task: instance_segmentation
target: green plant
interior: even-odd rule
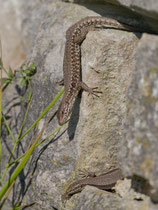
[[[34,75],[36,71],[35,64],[33,63],[28,66],[26,66],[26,64],[21,65],[20,69],[18,70],[13,70],[10,66],[8,71],[4,68],[3,63],[1,58],[0,61],[0,66],[2,70],[4,70],[7,76],[6,77],[2,77],[2,82],[3,88],[2,86],[2,91],[4,91],[11,82],[17,78],[21,79],[20,80],[19,85],[21,87],[25,85],[27,86],[30,85],[30,81],[32,76]],[[17,74],[18,72],[18,76],[16,76]]]
[[[13,146],[10,157],[9,158],[6,166],[1,176],[0,177],[0,185],[2,186],[0,190],[0,202],[1,200],[0,209],[1,209],[7,198],[14,184],[17,177],[21,171],[25,166],[31,155],[34,149],[45,141],[52,136],[58,131],[60,130],[62,126],[60,126],[56,129],[43,140],[39,141],[41,136],[43,133],[45,128],[46,128],[52,117],[45,123],[42,129],[38,134],[36,138],[31,140],[31,142],[28,146],[27,150],[20,156],[15,160],[12,159],[13,156],[16,148],[18,145],[30,131],[36,127],[38,122],[39,122],[52,107],[58,100],[63,93],[64,89],[55,97],[34,122],[27,130],[22,136],[22,131],[25,125],[25,123],[28,113],[31,102],[32,96],[32,91],[31,87],[30,82],[32,75],[34,75],[36,69],[34,64],[28,65],[30,66],[23,65],[21,66],[19,71],[18,78],[20,78],[19,86],[21,87],[25,85],[29,88],[29,93],[27,96],[27,109],[18,134],[18,137],[15,139],[13,132],[8,123],[6,118],[2,111],[2,103],[1,99],[2,97],[2,93],[13,80],[17,78],[16,70],[13,71],[10,67],[8,71],[4,68],[1,56],[0,59],[0,69],[1,73],[0,75],[1,79],[0,86],[0,137],[0,164],[2,160],[1,129],[1,124],[3,120],[3,124],[4,123],[13,142]],[[9,168],[15,164],[17,164],[18,162],[18,164],[13,172],[10,176],[8,180],[3,184],[4,179],[7,174]],[[14,209],[20,209],[26,206],[28,206],[27,205],[23,206],[18,202],[14,205]],[[2,69],[7,75],[7,77],[2,77]],[[32,205],[33,204],[28,204],[28,205]]]

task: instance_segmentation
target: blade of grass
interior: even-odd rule
[[[23,135],[20,139],[19,137],[19,142],[28,132],[29,134],[29,132],[42,118],[50,109],[56,102],[60,97],[63,93],[65,89],[64,87],[59,94],[55,97],[45,109],[43,112],[37,119],[30,127]]]
[[[56,129],[48,136],[37,144],[36,143],[36,147],[37,147],[44,142],[49,138],[60,130],[63,126],[64,125],[60,126]],[[25,153],[19,157],[14,161],[11,163],[10,163],[9,167],[14,164],[23,157],[24,157],[26,153]]]
[[[2,146],[1,131],[1,126],[2,120],[1,122],[2,118],[1,114],[2,112],[2,65],[1,67],[2,59],[2,53],[1,38],[0,40],[0,176],[1,174],[1,168],[2,154]]]
[[[2,47],[1,36],[0,39],[0,69],[3,70],[8,76],[8,73],[6,69],[4,68],[3,63],[2,56],[3,58],[2,53]]]
[[[60,126],[56,129],[49,135],[44,139],[37,144],[36,147],[37,147],[49,138],[57,132],[63,127],[63,126],[64,125]]]
[[[15,139],[9,125],[8,124],[6,119],[4,115],[3,114],[2,112],[2,116],[5,123],[7,129],[9,133],[11,138],[12,138],[14,145],[15,143]]]
[[[0,205],[0,208],[1,210],[6,200],[10,193],[13,186],[15,182],[15,180],[14,180],[8,189],[3,200]]]
[[[19,174],[26,164],[35,147],[44,131],[44,130],[48,124],[49,123],[49,119],[43,127],[41,131],[32,145],[26,152],[25,156],[24,157],[20,163],[18,165],[8,180],[1,189],[0,192],[0,200],[2,199],[6,192],[9,188],[10,186]]]
[[[20,206],[17,206],[10,210],[19,210],[24,209],[24,208],[33,206],[36,202],[34,202]]]
[[[55,97],[45,109],[43,112],[37,119],[24,134],[20,139],[18,134],[18,137],[16,141],[16,143],[14,146],[12,150],[12,152],[7,165],[3,173],[2,177],[0,181],[0,185],[1,184],[9,167],[10,161],[14,153],[16,145],[17,145],[17,143],[19,143],[22,138],[37,124],[40,120],[49,110],[56,102],[60,97],[63,93],[65,89],[63,88],[59,94]],[[20,134],[22,129],[22,127],[20,130]],[[25,113],[25,117],[27,116]]]
[[[19,138],[21,134],[26,120],[28,113],[32,98],[32,88],[29,88],[28,102],[26,112],[22,123],[20,129],[18,136],[16,141],[18,141]]]
[[[3,174],[0,180],[0,186],[4,178],[9,167],[10,162],[15,150],[16,146],[18,142],[19,137],[21,134],[24,124],[25,123],[28,112],[30,105],[32,97],[32,93],[31,95],[29,95],[27,108],[26,111],[22,124],[18,135],[18,138],[17,138],[15,143],[11,152],[11,154],[8,161],[7,165],[4,170]]]
[[[12,183],[16,178],[22,169],[23,169],[29,158],[36,145],[44,130],[49,121],[48,121],[46,125],[45,125],[40,133],[37,137],[35,141],[30,148],[26,153],[23,159],[18,165],[11,176],[10,177],[9,179],[4,185],[0,191],[0,201],[5,194],[7,190]],[[64,87],[61,92],[56,96],[54,100],[52,100],[52,102],[48,105],[44,111],[32,125],[24,134],[21,138],[18,139],[18,142],[35,126],[39,121],[49,110],[55,103],[60,97],[64,91]]]
[[[16,178],[21,171],[23,169],[27,162],[29,158],[37,144],[40,138],[43,133],[44,130],[48,124],[51,118],[50,118],[43,127],[43,128],[37,137],[35,141],[29,149],[27,150],[25,155],[23,159],[18,165],[8,180],[4,185],[0,191],[0,200],[1,200],[12,183]],[[57,101],[64,91],[64,87],[63,89],[55,98],[46,108],[44,111],[36,121],[37,122],[44,116],[54,104]],[[25,131],[25,135],[23,135],[24,137],[27,133]],[[32,124],[35,125],[35,123]],[[33,128],[33,126],[30,127]],[[28,130],[30,131],[29,128]],[[19,140],[20,142],[20,139]]]

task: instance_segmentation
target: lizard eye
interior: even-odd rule
[[[64,110],[62,110],[62,115],[64,115]]]

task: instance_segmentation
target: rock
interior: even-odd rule
[[[111,1],[107,0],[61,0],[67,2],[71,2],[82,4],[95,3],[95,4],[99,3],[106,4],[110,3],[119,7],[123,6],[128,8],[128,9],[136,12],[143,15],[143,16],[147,16],[151,17],[155,19],[158,19],[158,4],[157,0],[151,0],[153,1],[145,0],[141,1],[125,0],[115,0]]]
[[[102,190],[97,189],[91,186],[86,186],[84,190],[78,195],[77,194],[72,197],[68,202],[67,200],[66,208],[64,209],[75,210],[86,209],[91,210],[98,209],[96,210],[110,209],[114,209],[133,210],[133,209],[138,210],[143,209],[145,205],[145,209],[151,209],[155,210],[157,209],[155,205],[150,201],[149,197],[145,196],[142,196],[143,199],[140,200],[136,197],[139,195],[137,195],[132,191],[128,191],[126,192],[126,196],[124,197],[123,198],[114,193],[110,193]],[[125,184],[126,183],[122,184],[125,185]]]
[[[68,180],[72,180],[73,175],[76,165],[76,173],[78,173],[78,169],[86,169],[90,171],[95,171],[97,174],[102,173],[118,165],[117,157],[118,147],[122,132],[121,121],[126,109],[125,97],[134,66],[133,64],[134,58],[134,48],[137,44],[139,34],[136,35],[132,33],[109,29],[96,32],[90,32],[82,45],[82,57],[83,79],[88,85],[93,87],[98,86],[103,93],[99,98],[95,98],[87,97],[87,93],[83,93],[82,100],[79,96],[74,108],[72,117],[68,125],[62,129],[63,133],[58,141],[47,143],[44,151],[42,144],[34,153],[34,163],[42,150],[35,174],[32,180],[32,188],[30,187],[27,196],[27,201],[31,203],[34,199],[38,200],[38,204],[47,208],[51,205],[58,209],[61,204],[61,195],[64,191],[65,184]],[[62,79],[62,67],[65,38],[65,33],[68,27],[85,16],[90,15],[98,15],[87,9],[77,5],[73,5],[64,4],[64,10],[62,4],[58,3],[56,7],[51,8],[54,12],[43,21],[36,38],[32,53],[29,57],[29,63],[34,62],[37,67],[37,72],[32,82],[33,92],[34,94],[29,113],[27,123],[28,126],[32,124],[42,109],[47,106],[61,88],[57,83]],[[56,117],[49,126],[43,138],[53,129],[57,127]],[[81,16],[74,16],[70,13],[74,10],[75,12]],[[24,142],[28,145],[29,138]],[[45,117],[48,119],[52,112]],[[34,208],[38,210],[39,206]],[[69,14],[66,19],[66,14]]]
[[[128,93],[127,117],[125,122],[124,133],[124,141],[122,141],[120,152],[120,158],[122,167],[126,175],[136,174],[147,179],[154,188],[158,189],[158,181],[157,177],[158,165],[158,159],[157,155],[158,151],[157,143],[158,137],[158,76],[158,62],[157,58],[158,54],[158,37],[152,35],[144,34],[139,43],[137,47],[135,57],[136,62],[132,81]]]
[[[111,30],[103,30],[99,32],[89,32],[82,46],[82,69],[83,79],[90,87],[94,87],[98,86],[98,88],[102,93],[99,98],[92,99],[92,96],[87,97],[87,93],[83,91],[80,107],[82,107],[80,110],[77,132],[81,135],[75,136],[75,140],[80,143],[79,158],[77,166],[82,169],[93,170],[100,173],[105,171],[101,169],[109,169],[117,166],[117,157],[118,145],[120,141],[122,128],[121,125],[121,121],[125,115],[126,99],[126,93],[130,82],[134,64],[133,65],[134,47],[136,46],[138,39],[133,33],[109,29]]]
[[[149,120],[155,123],[157,118],[152,118],[156,112],[157,102],[153,100],[152,89],[154,94],[156,94],[157,89],[152,86],[156,84],[156,76],[147,78],[146,83],[140,83],[142,75],[148,75],[148,65],[154,64],[154,69],[150,68],[152,75],[157,75],[155,68],[156,61],[155,54],[157,39],[155,36],[144,35],[141,40],[141,34],[110,29],[97,31],[89,32],[81,47],[82,55],[82,78],[89,86],[93,87],[97,86],[102,93],[99,98],[92,99],[86,92],[81,93],[76,101],[70,122],[62,128],[56,136],[48,139],[45,143],[40,145],[34,152],[30,161],[20,175],[16,182],[13,194],[14,201],[22,201],[27,204],[33,202],[37,203],[29,208],[32,209],[52,209],[50,208],[62,209],[61,195],[65,192],[65,188],[73,181],[75,173],[77,179],[79,170],[84,169],[95,172],[98,175],[108,170],[118,166],[120,162],[124,173],[132,177],[135,174],[149,180],[152,184],[157,186],[155,165],[157,160],[155,156],[156,151],[155,130],[156,126],[148,123],[148,118],[143,118],[141,107],[149,114]],[[62,69],[65,41],[65,33],[69,26],[86,16],[103,14],[104,16],[108,16],[128,22],[141,27],[143,19],[128,10],[108,5],[89,5],[87,8],[80,5],[64,3],[60,1],[53,1],[49,0],[43,3],[36,1],[26,4],[22,0],[20,4],[22,8],[20,13],[22,21],[23,30],[22,34],[28,55],[27,64],[34,62],[37,68],[37,72],[32,79],[31,83],[33,92],[33,97],[25,126],[24,131],[33,123],[44,109],[62,88],[58,83],[62,79],[63,75]],[[126,197],[118,189],[119,195],[87,187],[79,194],[74,195],[70,200],[72,207],[66,204],[66,209],[102,209],[112,207],[114,209],[138,209],[146,206],[154,210],[157,206],[150,201],[149,195],[145,197],[138,195],[129,187],[128,183],[124,182],[123,186],[126,186],[132,193]],[[41,139],[42,140],[58,127],[57,119],[55,117],[46,129]],[[39,133],[43,125],[58,108],[59,102],[53,108],[40,122],[37,127],[37,133]],[[24,138],[19,148],[18,155],[25,151],[29,144],[32,137],[33,132]],[[146,119],[146,123],[139,142],[140,148],[137,148],[137,134],[140,133],[139,129],[141,125],[138,121]],[[141,139],[145,132],[149,134],[152,144]],[[25,106],[22,106],[21,117],[25,112]],[[141,91],[135,92],[136,87],[140,85]],[[135,150],[141,157],[135,158]],[[140,197],[145,200],[140,201],[134,199]],[[151,22],[148,17],[146,21],[150,26]],[[141,93],[143,93],[143,99],[150,99],[141,101]],[[150,156],[154,150],[154,159]],[[120,148],[119,161],[117,156]],[[144,52],[142,49],[151,49]],[[133,72],[137,70],[137,75]],[[138,45],[137,52],[135,50]]]
[[[24,46],[23,39],[20,32],[21,32],[21,20],[17,15],[19,11],[18,0],[11,1],[9,0],[5,0],[7,1],[0,0],[1,13],[0,14],[0,57],[2,56],[3,62],[4,68],[8,69],[10,65],[13,69],[17,68],[24,62],[26,58],[26,54],[24,50]],[[2,55],[1,54],[1,49],[2,51]],[[4,73],[3,76],[5,75]]]
[[[82,101],[79,96],[74,107],[72,117],[68,125],[62,128],[63,134],[57,142],[50,141],[49,146],[45,146],[46,150],[43,150],[43,144],[34,152],[34,160],[38,157],[40,150],[42,150],[36,171],[32,181],[34,187],[30,187],[27,196],[28,201],[38,200],[39,206],[34,209],[44,206],[47,210],[50,205],[60,209],[61,201],[61,194],[64,193],[64,186],[67,181],[73,178],[73,174],[76,166],[76,173],[78,173],[78,169],[86,169],[90,171],[95,171],[97,174],[102,173],[118,165],[117,157],[118,147],[121,137],[122,128],[121,122],[126,110],[125,96],[130,82],[132,73],[134,66],[134,49],[138,41],[138,37],[133,33],[114,30],[103,30],[98,32],[90,32],[82,45],[82,55],[83,81],[86,81],[88,85],[93,87],[98,86],[103,93],[99,98],[95,98],[87,97],[87,93],[83,93]],[[37,72],[32,83],[34,96],[31,105],[27,123],[29,126],[37,118],[38,114],[42,108],[47,106],[51,100],[61,88],[56,82],[62,80],[62,66],[65,38],[64,34],[68,27],[83,17],[88,15],[97,15],[88,10],[77,5],[65,5],[63,11],[63,5],[58,3],[56,9],[52,8],[55,13],[51,16],[47,17],[43,22],[36,38],[35,45],[30,56],[29,62],[35,62],[37,68]],[[44,138],[49,131],[57,127],[57,119],[53,120],[43,137]],[[72,18],[71,11],[76,11],[80,16]],[[64,19],[66,13],[70,15]],[[51,114],[49,112],[47,119]]]

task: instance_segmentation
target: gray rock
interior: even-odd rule
[[[157,145],[158,135],[158,58],[158,37],[150,35],[144,34],[137,47],[135,56],[135,60],[136,60],[134,73],[131,85],[128,92],[128,102],[127,109],[128,107],[127,117],[124,130],[124,141],[122,141],[122,147],[120,151],[120,158],[122,167],[128,175],[136,174],[143,177],[149,181],[151,185],[158,189],[158,155],[157,157],[158,149]]]
[[[147,16],[151,17],[155,19],[158,19],[158,4],[157,0],[145,0],[141,1],[133,0],[100,0],[62,0],[66,2],[67,2],[83,4],[97,3],[104,4],[109,4],[107,3],[113,4],[120,7],[121,6],[123,6],[129,8],[131,10],[143,15],[143,16]]]
[[[40,155],[40,147],[42,151],[32,182],[32,186],[26,195],[28,201],[36,199],[41,208],[46,209],[50,206],[54,206],[60,209],[60,204],[61,195],[64,191],[65,183],[70,183],[76,165],[76,174],[79,169],[85,169],[99,173],[103,172],[118,165],[117,158],[118,145],[121,137],[121,118],[125,113],[125,96],[133,69],[134,49],[138,41],[137,36],[132,33],[114,30],[104,30],[97,32],[90,32],[87,37],[82,46],[82,55],[83,79],[88,85],[93,87],[98,86],[103,93],[99,98],[92,99],[91,97],[87,97],[87,93],[83,93],[82,101],[80,96],[75,105],[72,118],[67,127],[63,128],[64,133],[57,141],[49,143],[44,151],[42,144],[35,152],[34,160]],[[37,73],[34,77],[33,84],[33,91],[34,95],[31,106],[27,124],[31,125],[33,121],[37,118],[37,114],[41,111],[42,107],[46,107],[51,100],[61,88],[56,82],[62,80],[62,67],[65,38],[64,34],[68,27],[83,17],[89,15],[98,15],[81,6],[64,4],[64,10],[62,4],[58,3],[56,8],[52,8],[54,12],[52,16],[47,17],[40,27],[39,32],[36,38],[35,45],[30,56],[29,62],[35,62],[37,69]],[[57,122],[55,118],[47,129],[47,134],[53,128],[57,127]],[[71,11],[75,11],[75,14],[80,14],[80,16],[73,16]],[[70,15],[65,18],[66,13]],[[51,112],[47,117],[51,115]]]
[[[36,175],[34,175],[32,182],[32,186],[26,195],[28,201],[36,199],[39,206],[33,208],[37,209],[41,208],[48,209],[50,205],[60,209],[61,203],[61,194],[64,193],[64,187],[72,180],[74,171],[76,165],[76,173],[78,173],[78,169],[86,169],[90,171],[94,171],[98,174],[106,171],[118,165],[117,159],[118,145],[121,138],[122,127],[121,122],[126,110],[125,96],[130,82],[132,73],[134,66],[134,48],[138,41],[138,37],[132,33],[114,30],[103,30],[98,32],[90,32],[87,37],[82,46],[82,57],[83,79],[88,85],[93,87],[98,86],[103,93],[99,98],[92,99],[91,97],[87,97],[87,93],[83,93],[82,101],[80,96],[75,105],[72,118],[67,126],[63,128],[64,133],[57,141],[49,143],[44,151],[42,144],[34,153],[34,160],[40,155],[40,147],[43,151],[40,156],[36,170]],[[29,62],[34,61],[37,67],[37,73],[34,77],[33,84],[33,90],[34,94],[28,119],[28,126],[36,119],[41,109],[46,106],[55,95],[61,89],[56,82],[61,80],[62,76],[62,67],[65,38],[64,34],[68,27],[75,22],[85,16],[90,15],[98,15],[93,12],[85,8],[75,5],[71,5],[65,4],[63,10],[63,5],[58,3],[56,8],[53,8],[53,16],[47,17],[41,26],[35,42]],[[47,134],[53,128],[57,126],[56,118],[47,129]],[[80,14],[80,16],[74,16],[70,13],[75,10],[75,14]],[[66,18],[64,18],[66,14],[70,15]]]
[[[118,194],[111,193],[101,190],[95,188],[90,186],[88,186],[78,195],[73,196],[69,201],[67,201],[65,209],[74,210],[86,209],[91,210],[97,209],[98,210],[108,209],[111,210],[134,210],[132,209],[138,210],[143,209],[145,205],[145,209],[151,209],[156,210],[157,206],[152,204],[152,203],[149,198],[149,197],[142,195],[138,195],[138,192],[137,194],[129,188],[128,187],[126,193],[123,197],[118,196]],[[126,183],[122,183],[123,187],[127,184]],[[141,200],[141,201],[138,200],[142,199]]]
[[[0,16],[0,41],[2,45],[0,51],[2,50],[2,55],[0,53],[0,57],[2,56],[3,62],[4,67],[8,70],[9,66],[13,68],[17,68],[24,62],[26,58],[26,54],[24,50],[24,46],[23,39],[21,35],[21,20],[19,16],[18,15],[19,11],[19,7],[18,0],[5,0],[7,1],[0,0],[0,5],[1,9]],[[5,75],[4,73],[3,76]]]
[[[132,114],[137,114],[142,105],[146,108],[150,118],[155,112],[157,106],[155,101],[153,101],[154,105],[146,106],[144,101],[138,101],[137,97],[143,99],[133,91],[135,86],[139,85],[139,77],[133,80],[133,75],[134,67],[142,76],[141,65],[141,54],[143,46],[151,45],[144,49],[149,49],[149,55],[143,56],[147,59],[152,51],[151,61],[146,63],[144,68],[153,62],[155,63],[154,53],[156,48],[156,38],[154,38],[154,44],[152,44],[150,38],[143,38],[139,44],[140,34],[109,29],[89,32],[81,47],[82,53],[82,74],[83,80],[91,87],[98,87],[102,92],[99,98],[93,99],[84,92],[78,97],[73,110],[73,114],[69,123],[63,127],[59,133],[53,138],[42,144],[34,151],[32,158],[16,183],[13,193],[14,201],[20,201],[24,199],[27,204],[36,201],[35,205],[30,207],[30,209],[62,209],[61,196],[65,191],[65,188],[73,181],[75,173],[77,178],[79,170],[86,169],[100,174],[119,165],[117,155],[120,147],[120,159],[123,171],[129,175],[136,174],[145,178],[157,185],[157,181],[153,181],[156,176],[156,170],[149,171],[147,166],[147,174],[143,175],[143,169],[146,174],[146,167],[150,161],[144,162],[142,172],[140,169],[140,164],[142,160],[149,156],[152,163],[156,164],[155,152],[152,160],[148,152],[156,151],[155,130],[154,126],[145,128],[149,136],[153,135],[152,139],[153,145],[145,144],[149,149],[142,155],[137,163],[132,151],[128,144],[128,139],[123,138],[123,130],[130,138],[130,133],[134,132],[132,137],[137,134],[137,129],[138,125],[132,118],[131,122],[132,128],[124,128],[122,122],[127,123],[128,117],[130,120],[130,109],[126,119],[127,101],[135,97],[137,103],[130,101],[133,107],[137,106]],[[25,130],[35,121],[41,112],[49,103],[61,89],[58,83],[62,78],[63,73],[62,69],[65,40],[65,33],[69,26],[86,16],[101,14],[124,20],[138,26],[142,24],[141,19],[126,10],[105,5],[105,7],[92,5],[88,7],[81,6],[74,4],[68,4],[58,1],[52,1],[48,0],[47,4],[36,2],[26,4],[21,11],[23,31],[27,51],[29,52],[33,43],[33,46],[26,63],[34,62],[37,68],[37,72],[32,81],[33,94],[33,98],[27,120]],[[143,197],[144,200],[140,202],[136,200],[132,193],[128,197],[123,197],[123,192],[118,190],[123,199],[116,195],[92,188],[86,188],[81,194],[75,195],[70,199],[73,207],[67,207],[67,209],[102,209],[111,207],[114,209],[126,209],[126,206],[132,207],[138,209],[145,205],[151,209],[156,209],[155,205],[151,203],[149,197]],[[59,126],[55,117],[45,131],[41,139],[43,139]],[[58,108],[58,103],[38,124],[37,131],[39,132],[46,121]],[[19,153],[25,151],[30,142],[31,133],[22,141],[21,150]],[[138,44],[138,48],[136,58],[136,68],[135,65],[135,49]],[[23,105],[21,114],[24,114],[25,108]],[[133,147],[138,151],[137,146],[133,142]],[[146,85],[144,89],[145,94],[149,93],[146,88]],[[129,90],[129,99],[127,100],[127,93]],[[141,155],[145,150],[139,150]],[[139,113],[134,119],[138,120]],[[134,87],[130,87],[131,80]],[[128,187],[127,182],[122,185]],[[155,87],[153,93],[157,94]],[[27,10],[29,15],[25,16]],[[155,72],[155,67],[151,72]],[[157,80],[155,78],[151,83]],[[157,118],[154,118],[154,124]],[[151,97],[147,95],[147,99]],[[155,150],[151,149],[155,146]],[[21,5],[24,5],[23,0]]]
[[[136,36],[132,33],[113,30],[103,30],[99,32],[89,32],[82,46],[82,64],[83,80],[91,87],[98,87],[102,92],[99,98],[95,98],[87,97],[87,93],[83,91],[80,107],[82,107],[80,110],[77,131],[80,135],[75,137],[76,141],[80,142],[79,159],[76,166],[82,169],[86,168],[87,170],[100,172],[104,169],[109,169],[117,166],[117,155],[118,147],[121,137],[121,129],[122,131],[121,123],[122,119],[125,114],[126,100],[126,93],[134,65],[133,63],[134,49],[138,40]]]
[[[158,2],[155,0],[145,0],[141,1],[133,0],[135,1],[131,0],[114,0],[114,1],[117,5],[118,3],[123,6],[125,6],[131,9],[132,10],[137,12],[145,16],[149,16],[155,18],[153,19],[158,19]]]
[[[23,39],[25,46],[25,52],[26,50],[27,54],[30,54],[33,45],[39,30],[40,26],[45,18],[51,14],[53,6],[54,6],[55,2],[56,1],[48,0],[43,1],[41,0],[27,1],[27,3],[23,0],[19,0],[18,3],[18,9],[19,7],[18,13],[20,18],[21,26],[21,35],[23,38]],[[59,1],[61,0],[57,0]]]

